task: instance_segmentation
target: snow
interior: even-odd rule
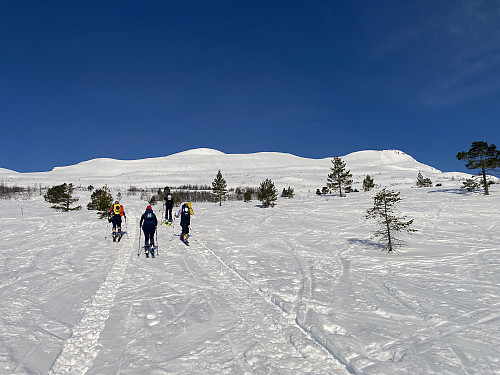
[[[373,206],[374,191],[349,194],[345,197],[314,195],[315,188],[324,185],[331,163],[276,154],[204,155],[200,158],[214,157],[213,164],[205,170],[193,164],[201,155],[174,155],[167,157],[171,168],[187,167],[186,180],[210,185],[219,169],[215,162],[230,166],[231,184],[262,179],[300,181],[295,199],[279,199],[276,208],[262,209],[257,202],[194,203],[189,248],[178,240],[179,225],[158,227],[159,255],[154,259],[137,256],[143,237],[137,224],[148,203],[126,192],[129,185],[138,184],[145,174],[144,163],[162,164],[163,160],[136,161],[137,170],[115,175],[114,196],[120,191],[127,215],[126,234],[120,244],[110,241],[111,227],[92,211],[56,212],[39,195],[27,200],[0,200],[0,291],[0,374],[500,374],[500,223],[500,185],[491,185],[491,195],[465,194],[459,187],[461,174],[433,172],[412,161],[409,155],[367,151],[346,156],[347,167],[356,172],[355,180],[369,173],[382,186],[402,192],[398,211],[414,221],[415,234],[404,237],[409,245],[395,254],[387,254],[372,238],[376,223],[363,217],[365,210]],[[65,177],[57,171],[17,175],[9,183],[51,183]],[[68,177],[102,182],[99,171],[79,165],[69,167]],[[416,178],[415,167],[443,187],[413,188]],[[90,200],[90,191],[77,191],[83,206]],[[269,167],[258,173],[251,163],[259,164],[266,159]],[[154,172],[160,187],[167,185],[164,174]],[[372,165],[363,166],[362,160],[372,160]],[[275,167],[289,160],[289,167]],[[153,209],[161,217],[159,204]]]

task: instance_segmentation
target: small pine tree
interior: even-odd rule
[[[466,167],[469,169],[480,169],[479,175],[482,175],[482,183],[485,195],[489,195],[489,192],[486,174],[486,170],[493,170],[500,167],[500,150],[497,150],[495,144],[488,145],[488,142],[479,141],[475,141],[467,152],[460,152],[456,155],[457,159],[466,161]]]
[[[83,207],[79,206],[72,208],[69,206],[80,199],[73,197],[74,188],[72,183],[68,184],[64,183],[65,184],[55,186],[51,188],[49,188],[47,192],[44,196],[45,201],[55,204],[50,208],[52,208],[66,212],[75,210],[79,210]]]
[[[433,185],[432,181],[428,178],[424,178],[422,174],[419,171],[417,178],[416,186],[419,187],[432,187]]]
[[[363,181],[363,190],[366,191],[364,192],[369,191],[375,187],[374,180],[368,175],[367,174],[365,178]]]
[[[93,192],[91,196],[91,201],[87,205],[87,210],[98,210],[97,214],[100,220],[101,219],[107,216],[109,209],[113,203],[113,198],[110,192],[110,189],[105,185],[102,189],[98,189]]]
[[[227,189],[227,184],[225,180],[222,175],[221,171],[219,170],[213,182],[212,183],[212,194],[215,202],[219,202],[220,206],[222,205],[222,201],[226,199]]]
[[[294,189],[290,187],[286,188],[284,188],[282,192],[281,197],[289,198],[293,198],[294,196]]]
[[[393,191],[388,191],[385,188],[374,196],[374,207],[366,211],[366,218],[372,218],[377,220],[379,224],[379,230],[375,234],[376,237],[381,237],[389,253],[393,252],[394,248],[401,247],[405,244],[403,241],[396,237],[396,232],[405,231],[408,233],[415,232],[417,231],[409,228],[413,221],[414,220],[404,221],[407,217],[403,216],[399,217],[395,216],[393,206],[398,202],[402,200],[399,196],[400,194]]]
[[[475,179],[473,178],[469,179],[466,179],[461,187],[462,189],[466,189],[469,192],[473,192],[479,190],[481,187],[481,183]]]
[[[252,193],[248,188],[243,195],[244,201],[245,202],[250,202],[252,197]]]
[[[346,195],[342,193],[342,189],[346,190],[350,190],[353,180],[351,179],[352,175],[348,169],[346,172],[346,165],[339,156],[332,159],[333,166],[331,168],[331,172],[327,178],[327,187],[331,190],[338,190],[341,197]]]
[[[270,207],[274,207],[276,205],[277,195],[278,193],[276,189],[274,184],[271,179],[267,179],[261,183],[258,192],[258,198],[262,203],[264,208]]]

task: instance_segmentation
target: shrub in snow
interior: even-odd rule
[[[433,185],[432,181],[428,178],[424,178],[422,174],[419,171],[417,178],[416,186],[419,187],[432,187]]]

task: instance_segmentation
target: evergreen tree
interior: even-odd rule
[[[87,210],[97,210],[98,217],[101,219],[107,216],[109,210],[113,203],[113,198],[110,192],[110,189],[105,185],[102,189],[98,189],[93,192],[91,196],[91,201],[87,205]]]
[[[79,210],[83,207],[79,206],[73,208],[69,208],[71,204],[79,200],[79,198],[74,198],[73,196],[74,188],[72,183],[68,184],[64,183],[65,184],[55,186],[51,188],[49,188],[47,192],[44,196],[45,201],[55,204],[50,208],[61,210],[66,212],[71,210]]]
[[[462,189],[466,189],[468,192],[472,192],[480,189],[481,185],[482,184],[475,179],[471,178],[472,179],[466,179],[461,187]]]
[[[294,189],[290,187],[286,188],[284,188],[281,195],[283,197],[289,198],[293,198],[294,196]]]
[[[269,179],[267,179],[261,183],[258,192],[258,198],[262,203],[265,208],[269,207],[273,207],[277,204],[275,202],[277,199],[277,195],[278,193],[273,182]]]
[[[416,187],[432,187],[432,181],[428,178],[424,178],[420,171],[417,177]]]
[[[338,190],[340,196],[344,196],[342,191],[342,187],[345,190],[350,190],[352,183],[352,175],[348,169],[346,172],[346,165],[339,156],[332,159],[333,166],[331,168],[331,172],[327,178],[327,187],[331,190]]]
[[[367,174],[365,178],[363,181],[363,190],[365,191],[369,191],[375,187],[374,180],[368,175]]]
[[[247,189],[243,195],[244,201],[245,202],[250,202],[252,197],[252,193],[250,189]]]
[[[405,242],[396,237],[396,232],[405,231],[409,233],[417,231],[409,228],[413,221],[414,220],[404,221],[407,217],[403,216],[399,217],[395,216],[393,206],[398,202],[402,200],[399,196],[400,194],[393,191],[388,191],[385,188],[374,196],[374,207],[366,211],[366,218],[372,218],[377,220],[379,224],[379,230],[375,234],[376,237],[381,237],[386,246],[388,252],[392,252],[396,248],[404,245]]]
[[[219,170],[213,182],[212,183],[212,193],[215,202],[219,202],[220,206],[222,205],[222,201],[226,199],[227,189],[227,184],[225,180],[222,175],[221,171]]]
[[[483,141],[474,141],[470,149],[466,152],[464,151],[460,152],[456,155],[457,159],[462,160],[466,162],[465,166],[469,169],[480,169],[479,174],[482,178],[482,183],[485,195],[489,195],[488,183],[486,176],[486,171],[500,167],[500,152],[494,144],[488,145],[488,143]]]

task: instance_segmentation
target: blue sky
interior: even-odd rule
[[[445,171],[467,171],[455,154],[469,149],[472,141],[480,140],[500,145],[500,5],[499,1],[465,0],[366,1],[358,0],[315,1],[274,0],[80,1],[13,1],[0,2],[0,167],[22,172],[42,171],[95,158],[136,159],[163,156],[193,148],[206,147],[229,153],[276,151],[312,158],[334,157],[366,149],[401,149],[420,161]]]

